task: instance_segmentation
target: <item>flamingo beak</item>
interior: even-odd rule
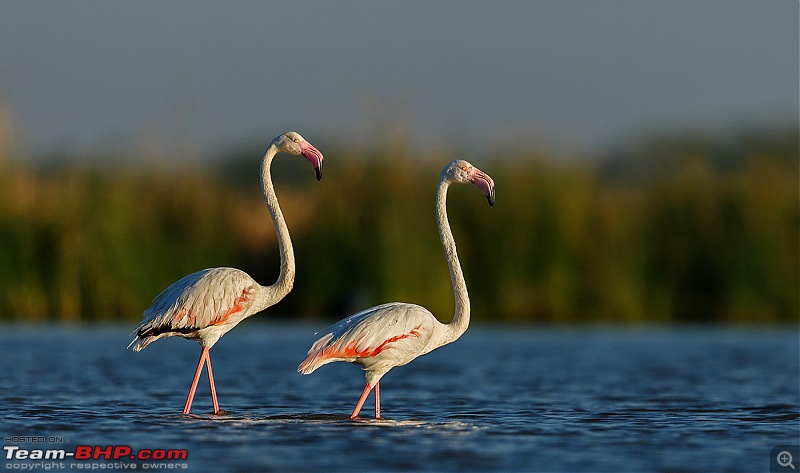
[[[473,167],[471,171],[470,179],[472,183],[482,190],[490,206],[493,206],[495,202],[495,186],[491,177],[478,169]]]
[[[313,167],[318,181],[322,179],[323,163],[323,154],[307,141],[302,141],[299,145],[303,156]]]

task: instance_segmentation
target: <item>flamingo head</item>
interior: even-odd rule
[[[317,180],[321,180],[323,167],[323,154],[307,141],[297,132],[291,131],[281,135],[275,140],[275,144],[278,150],[287,153],[297,155],[302,155],[313,167],[316,173]]]
[[[466,183],[472,183],[482,191],[486,197],[490,206],[493,206],[495,201],[495,186],[491,177],[466,161],[462,160],[454,160],[445,167],[443,171],[444,176],[451,182]]]

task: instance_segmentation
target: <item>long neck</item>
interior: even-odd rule
[[[274,190],[270,172],[272,160],[278,151],[273,142],[266,150],[261,167],[261,182],[265,201],[276,231],[280,258],[280,271],[277,281],[269,289],[273,291],[271,303],[276,303],[292,290],[295,274],[295,262],[293,249],[288,229]]]
[[[447,332],[444,338],[444,343],[449,343],[460,337],[468,328],[470,317],[470,303],[466,284],[458,257],[455,242],[447,216],[446,203],[447,192],[450,182],[443,175],[437,187],[436,201],[437,223],[442,244],[449,268],[455,297],[455,310],[453,320],[446,326]]]

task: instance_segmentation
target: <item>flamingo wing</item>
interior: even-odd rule
[[[433,331],[435,319],[426,308],[413,304],[395,302],[381,305],[367,309],[352,315],[324,330],[325,334],[312,345],[305,360],[298,366],[298,371],[304,374],[309,374],[322,365],[336,361],[359,362],[366,365],[370,363],[366,360],[380,356],[386,356],[387,351],[392,351],[397,362],[391,366],[398,366],[406,363],[417,356],[423,351]]]
[[[164,336],[185,335],[210,326],[221,325],[231,321],[232,316],[237,315],[237,322],[248,315],[247,311],[253,303],[258,285],[251,277],[242,271],[234,268],[211,268],[195,272],[182,278],[171,285],[155,298],[152,304],[144,313],[144,319],[135,331],[137,336],[131,343],[135,352],[139,351],[153,341]]]

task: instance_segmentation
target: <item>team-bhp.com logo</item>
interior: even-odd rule
[[[184,461],[188,459],[188,451],[184,449],[134,449],[127,445],[113,445],[103,446],[77,445],[72,450],[51,448],[43,449],[29,449],[14,445],[5,445],[3,448],[6,461],[6,469],[29,470],[74,469],[93,469],[100,464],[91,461],[99,461],[114,462],[118,466],[113,469],[160,469],[167,465],[157,462],[178,461]],[[178,466],[186,468],[186,463],[180,464],[171,463],[173,467]],[[75,460],[68,467],[65,460]],[[110,467],[107,463],[105,468]]]

